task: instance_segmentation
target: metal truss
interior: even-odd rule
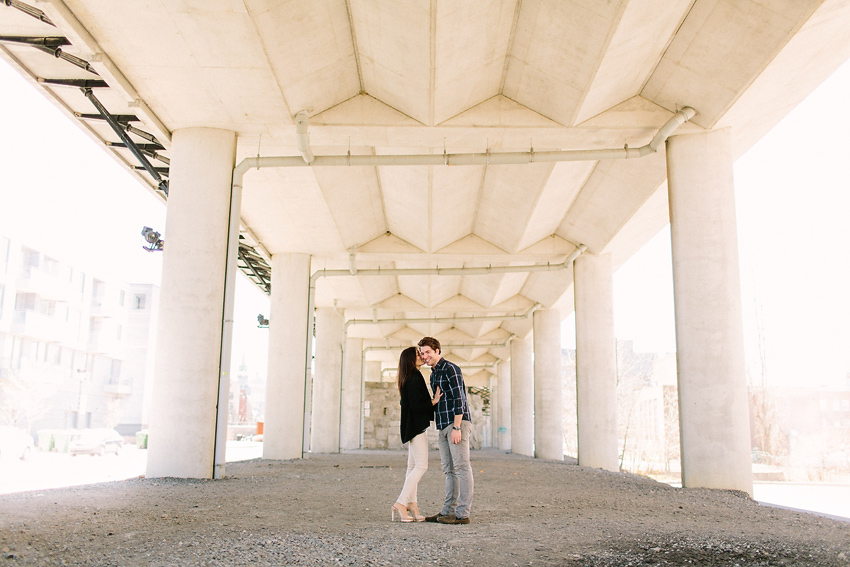
[[[271,268],[264,258],[252,247],[242,242],[243,237],[240,234],[240,238],[237,265],[255,285],[267,294],[270,294],[271,288]]]
[[[37,82],[44,85],[79,88],[98,112],[93,114],[75,112],[74,116],[79,120],[92,121],[105,121],[121,142],[103,141],[106,146],[112,148],[126,148],[140,165],[130,165],[130,169],[146,172],[156,183],[155,189],[167,200],[170,159],[161,153],[166,149],[153,135],[131,124],[142,121],[134,114],[111,114],[96,97],[93,90],[109,88],[108,83],[100,79],[60,78],[36,78]],[[66,37],[46,35],[42,37],[14,36],[0,36],[0,43],[28,46],[69,63],[99,78],[99,73],[88,61],[64,52],[63,47],[72,44]],[[240,235],[237,267],[261,290],[269,295],[271,287],[271,267],[255,248],[245,243]],[[42,10],[16,0],[0,0],[4,5],[18,10],[50,26],[57,27]],[[167,167],[154,167],[148,158],[158,161]],[[129,134],[146,141],[138,144]]]

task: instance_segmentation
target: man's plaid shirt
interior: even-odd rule
[[[435,420],[437,430],[441,430],[453,423],[455,415],[463,415],[463,420],[471,421],[462,372],[459,367],[442,357],[432,369],[430,380],[432,392],[435,392],[438,385],[443,394],[435,408]]]

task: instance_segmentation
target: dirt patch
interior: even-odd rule
[[[361,452],[339,455],[321,455],[295,461],[251,461],[229,464],[224,480],[143,479],[0,496],[0,565],[423,565],[427,564],[620,566],[633,565],[789,565],[850,566],[850,523],[811,514],[761,506],[739,492],[698,489],[678,489],[636,475],[613,473],[486,450],[471,453],[475,475],[475,495],[470,526],[390,523],[390,508],[402,486],[407,456],[400,452]],[[419,488],[420,509],[427,514],[437,512],[442,501],[443,483],[437,452],[430,453],[430,467]]]

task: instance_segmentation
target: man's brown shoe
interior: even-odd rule
[[[430,516],[425,517],[425,521],[428,522],[441,522],[440,518],[447,519],[454,519],[457,517],[453,514],[451,514],[447,516],[445,516],[440,513],[438,513],[438,514]]]
[[[438,517],[436,521],[440,523],[449,524],[469,524],[470,522],[469,517],[463,518],[458,518],[453,515],[448,516],[442,516]]]

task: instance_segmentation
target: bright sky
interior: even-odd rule
[[[850,66],[848,62],[735,164],[745,334],[749,367],[757,373],[758,337],[755,322],[756,305],[761,309],[767,349],[767,375],[772,384],[844,385],[850,366],[850,192],[850,112],[845,109],[850,96]],[[161,255],[142,251],[141,227],[146,225],[165,233],[165,207],[33,87],[0,60],[0,234],[9,234],[66,262],[92,266],[92,270],[136,283],[159,283]],[[616,337],[634,340],[638,352],[671,352],[675,350],[669,229],[664,229],[616,273],[614,283]],[[251,370],[265,373],[267,346],[266,331],[256,329],[256,314],[268,314],[268,299],[239,276],[235,321],[234,365],[245,356]],[[572,316],[563,323],[563,346],[574,348],[574,320]]]
[[[850,109],[850,62],[846,63],[734,164],[741,278],[748,371],[759,376],[757,309],[761,312],[762,330],[766,345],[766,375],[770,384],[846,387],[850,366],[850,158]],[[614,280],[615,312],[615,334],[622,339],[634,339],[637,352],[674,352],[675,344],[670,238],[669,225],[617,271]],[[574,348],[573,316],[563,325],[565,341]]]

